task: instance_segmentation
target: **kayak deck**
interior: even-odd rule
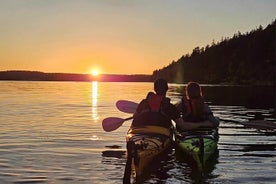
[[[173,129],[169,129],[164,127],[156,126],[142,126],[144,127],[131,128],[128,132],[126,137],[127,145],[128,160],[131,159],[132,171],[133,169],[136,180],[138,180],[144,175],[146,170],[148,170],[150,165],[152,161],[158,159],[160,154],[164,152],[169,149],[172,144],[173,140]]]
[[[218,134],[216,129],[213,130],[204,130],[185,132],[181,132],[183,133],[176,132],[176,137],[175,135],[177,149],[184,154],[183,156],[191,157],[195,162],[199,170],[201,170],[205,167],[207,160],[217,151]]]

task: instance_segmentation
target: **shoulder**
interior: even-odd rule
[[[155,95],[155,93],[150,91],[150,93],[149,91],[146,97],[147,101],[148,100],[154,95]]]
[[[164,97],[163,99],[163,103],[167,104],[171,104],[171,99],[167,97]]]
[[[212,112],[209,106],[207,106],[209,105],[205,103],[204,106],[204,111],[208,114],[212,114]]]
[[[144,99],[140,101],[142,102],[139,103],[139,106],[142,106],[148,104],[148,99]]]
[[[138,112],[142,110],[144,107],[145,109],[145,107],[148,103],[146,99],[144,99],[139,102],[141,103],[139,103],[136,111],[138,111]]]
[[[171,103],[171,99],[166,97],[165,99],[164,97],[163,104],[164,110],[169,114],[171,114],[173,116],[175,117],[172,119],[176,119],[178,117],[179,113],[178,109],[177,108],[174,104]]]
[[[162,101],[162,105],[171,109],[173,108],[173,109],[177,107],[175,105],[171,103],[171,99],[167,97],[165,97]]]
[[[183,110],[184,107],[185,109],[185,106],[188,101],[185,97],[183,97],[174,105],[178,108],[176,109]]]

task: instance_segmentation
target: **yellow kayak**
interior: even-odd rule
[[[140,127],[134,127],[130,128],[128,132],[126,137],[127,145],[127,150],[128,156],[124,179],[124,183],[128,183],[129,178],[132,173],[136,176],[133,177],[138,181],[139,181],[145,173],[145,171],[149,169],[148,165],[149,166],[153,160],[158,159],[160,154],[167,150],[172,145],[173,139],[173,126],[169,129],[164,127],[158,126],[144,126]]]

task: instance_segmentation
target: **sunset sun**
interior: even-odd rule
[[[91,72],[92,75],[94,76],[98,76],[99,75],[99,71],[97,69],[93,69]]]

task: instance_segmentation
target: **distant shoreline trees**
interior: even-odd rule
[[[275,20],[264,29],[260,26],[256,29],[246,33],[246,34],[237,33],[231,38],[222,38],[220,42],[216,43],[213,41],[212,45],[206,45],[206,47],[197,47],[193,49],[192,54],[186,54],[176,61],[161,69],[153,71],[152,80],[160,77],[164,78],[170,82],[177,83],[185,83],[189,81],[197,81],[201,83],[218,84],[238,84],[261,85],[275,85],[275,77],[276,73],[275,60],[276,55],[275,44],[276,40],[275,35],[276,22]]]

